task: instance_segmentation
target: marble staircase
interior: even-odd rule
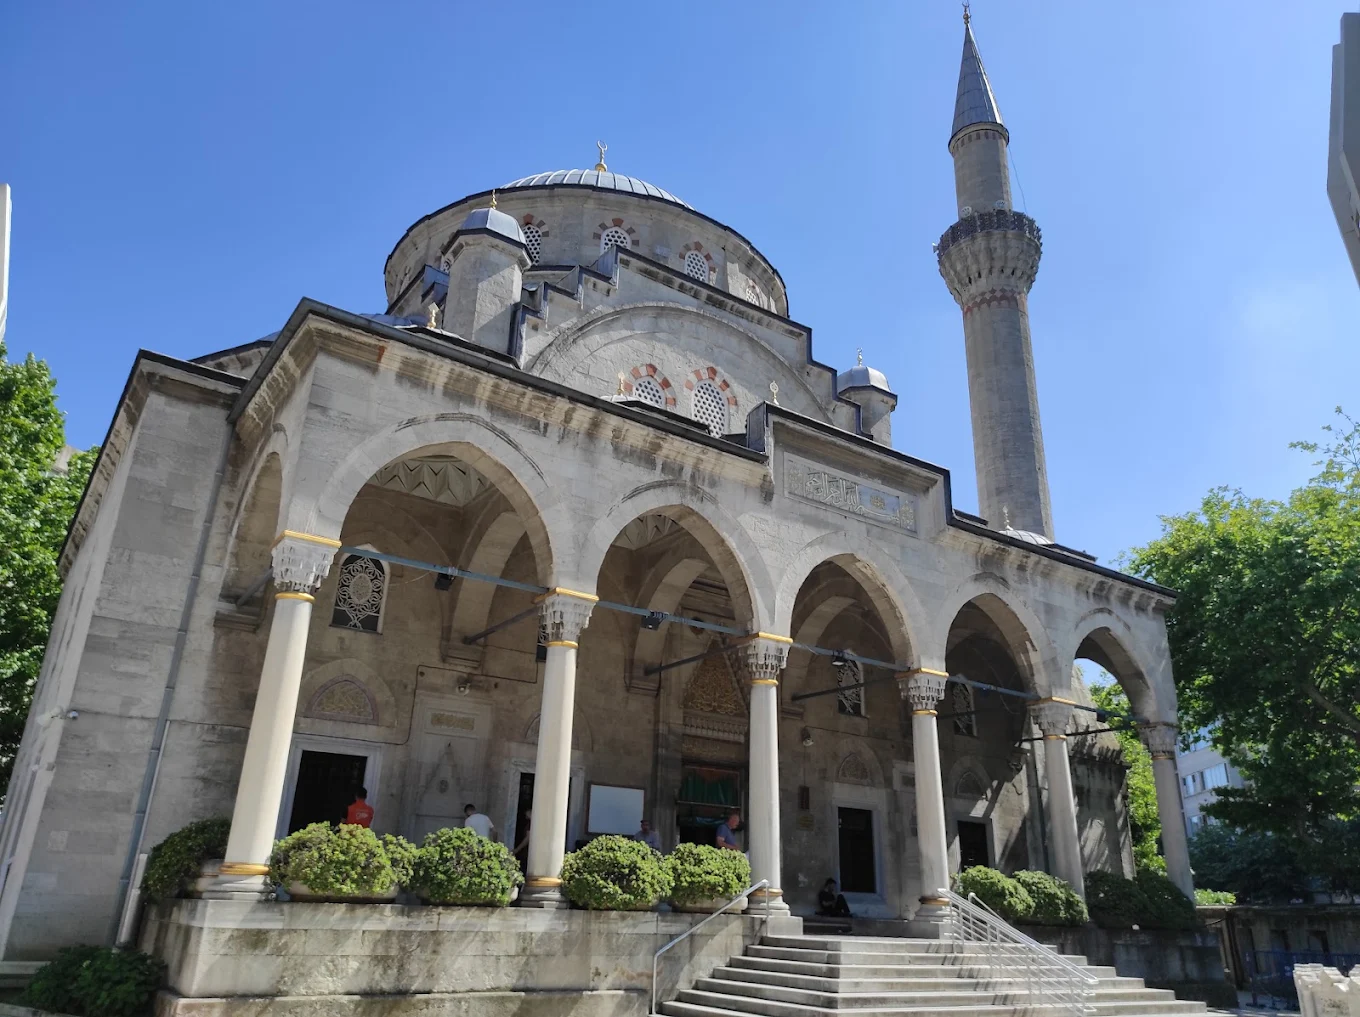
[[[1070,1009],[1032,997],[1020,963],[1008,964],[1004,955],[988,954],[980,943],[940,940],[803,935],[799,936],[767,936],[671,1000],[658,1004],[661,1017],[735,1017],[742,1014],[763,1017],[818,1017],[835,1014],[871,1017],[1069,1017]],[[1082,957],[1069,958],[1098,980],[1086,1001],[1089,1017],[1158,1017],[1207,1013],[1205,1003],[1178,1000],[1171,991],[1145,987],[1141,979],[1118,976],[1113,968],[1087,965]]]

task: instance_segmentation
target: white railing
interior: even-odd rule
[[[713,920],[739,902],[746,900],[756,891],[762,888],[768,888],[770,884],[767,879],[762,879],[748,888],[698,923],[657,950],[654,956],[651,991],[651,1004],[649,1015],[657,1015],[657,992],[659,963],[662,955],[692,935],[709,922]],[[765,911],[764,916],[766,929],[770,919],[770,896],[767,892],[765,896]]]
[[[948,938],[955,942],[981,945],[985,958],[984,964],[997,974],[1013,971],[1025,980],[1028,1001],[1031,1006],[1052,1007],[1077,1017],[1093,1013],[1090,997],[1098,982],[1096,977],[1054,949],[1041,944],[1010,926],[971,892],[966,898],[951,890],[940,890],[939,895],[949,901]]]

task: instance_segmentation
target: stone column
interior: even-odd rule
[[[1033,715],[1043,735],[1048,792],[1049,831],[1052,843],[1054,875],[1068,882],[1084,900],[1084,876],[1067,738],[1067,731],[1073,711],[1070,703],[1056,699],[1048,699],[1032,704]]]
[[[766,897],[772,911],[787,913],[790,908],[782,901],[778,737],[778,678],[785,665],[791,638],[760,633],[744,649],[746,669],[751,682],[750,697],[748,835],[748,849],[753,881],[769,880],[769,888],[752,894],[752,907],[763,912]]]
[[[257,896],[267,892],[268,861],[275,839],[305,657],[314,593],[326,576],[340,541],[284,530],[271,550],[275,605],[232,816],[231,828],[219,879],[206,896],[223,897]]]
[[[1162,848],[1170,880],[1193,900],[1193,880],[1188,854],[1188,845],[1181,804],[1180,785],[1176,763],[1177,727],[1171,723],[1151,723],[1140,726],[1140,736],[1151,755],[1161,829]]]
[[[920,858],[922,894],[914,919],[922,924],[942,922],[948,902],[938,891],[949,887],[948,855],[936,708],[947,687],[947,672],[922,668],[899,676],[901,693],[912,704],[912,731],[915,769],[918,846]]]
[[[567,831],[576,662],[579,634],[587,624],[598,596],[554,587],[540,598],[541,624],[546,636],[547,655],[544,668],[528,856],[528,871],[521,903],[529,907],[560,908],[568,906],[559,888]]]

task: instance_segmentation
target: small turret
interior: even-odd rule
[[[837,376],[837,396],[859,405],[861,412],[861,428],[880,444],[891,445],[891,414],[897,404],[898,398],[891,390],[885,375],[880,371],[864,365],[862,350],[857,350],[857,365]]]
[[[449,263],[449,281],[442,328],[465,339],[504,353],[510,350],[510,331],[515,307],[521,299],[524,272],[532,265],[522,230],[512,217],[496,209],[494,193],[490,206],[470,213],[451,241],[447,256]]]

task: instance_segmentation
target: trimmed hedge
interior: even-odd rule
[[[1237,903],[1237,895],[1230,891],[1213,890],[1200,888],[1195,889],[1195,902],[1197,906],[1231,906]]]
[[[211,859],[219,859],[224,856],[230,829],[230,818],[213,818],[192,823],[171,834],[151,850],[143,876],[142,890],[150,900],[179,896],[187,884],[200,876],[203,863]]]
[[[1033,898],[1033,908],[1021,921],[1039,925],[1056,926],[1080,926],[1088,920],[1087,907],[1081,898],[1066,881],[1038,870],[1022,870],[1014,873],[1012,878]]]
[[[1144,929],[1190,930],[1199,927],[1193,903],[1165,877],[1151,871],[1141,871],[1132,881],[1114,873],[1098,871],[1086,874],[1087,903],[1093,920],[1102,928],[1127,929],[1135,926]]]
[[[741,852],[706,845],[683,843],[678,845],[665,860],[665,865],[674,885],[668,897],[671,903],[681,906],[690,906],[713,900],[729,901],[750,885],[751,871],[749,862]]]
[[[966,897],[971,893],[1007,922],[1016,922],[1024,919],[1034,910],[1034,899],[1020,883],[997,870],[984,866],[973,866],[959,873],[956,878],[956,892]]]
[[[328,823],[314,823],[277,842],[269,860],[270,879],[286,888],[292,884],[304,884],[311,893],[324,896],[386,896],[396,889],[399,880],[383,843],[369,828],[345,823],[334,829]]]
[[[480,836],[470,828],[446,828],[430,832],[415,853],[410,887],[429,903],[483,906],[507,906],[514,890],[525,882],[518,862],[505,845]]]
[[[563,892],[572,903],[582,908],[601,910],[647,910],[672,892],[673,879],[661,855],[645,844],[619,835],[607,835],[596,838],[577,851],[567,854],[561,872]]]
[[[150,1014],[154,995],[164,979],[165,965],[157,959],[138,951],[118,951],[107,947],[77,946],[61,950],[56,959],[38,970],[20,997],[20,1004],[43,1010],[86,1017],[140,1017]]]

